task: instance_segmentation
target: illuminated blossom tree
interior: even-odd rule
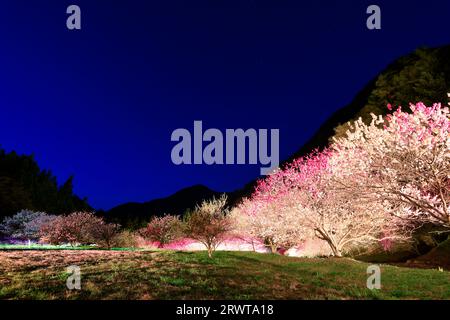
[[[145,238],[159,243],[159,247],[163,247],[168,243],[175,240],[181,236],[181,222],[179,217],[170,215],[166,215],[162,217],[155,216],[151,219],[146,228],[141,231],[141,235]]]
[[[324,150],[296,160],[263,181],[259,183],[251,199],[242,203],[239,207],[242,217],[238,221],[243,225],[239,229],[249,232],[254,236],[260,237],[264,236],[274,240],[273,243],[284,245],[293,245],[309,238],[316,237],[327,242],[335,256],[340,256],[354,248],[368,245],[387,239],[397,238],[402,239],[406,238],[404,232],[399,232],[403,224],[395,217],[387,214],[381,203],[374,204],[358,194],[354,194],[345,189],[338,187],[336,178],[341,176],[341,172],[337,162],[332,160],[336,153],[331,150]],[[346,159],[348,163],[352,159]]]
[[[262,242],[270,249],[272,253],[276,253],[278,249],[282,248],[287,249],[301,243],[304,235],[299,232],[299,221],[295,216],[283,213],[274,205],[269,204],[256,213],[252,213],[250,208],[251,204],[247,199],[246,202],[232,212],[232,216],[236,234],[244,240],[253,243],[256,241]]]
[[[89,224],[87,232],[90,239],[100,246],[105,248],[110,249],[114,246],[120,243],[119,235],[120,227],[118,224],[111,223],[107,223],[101,219],[97,219],[92,222],[94,223]]]
[[[68,243],[73,245],[76,244],[88,244],[95,243],[95,237],[93,234],[93,230],[100,224],[104,223],[102,219],[89,212],[75,212],[66,216],[59,216],[47,224],[42,227],[40,232],[42,241],[54,244]]]
[[[253,242],[255,239],[264,243],[275,254],[279,248],[288,249],[299,244],[311,236],[310,230],[304,226],[288,202],[286,195],[290,188],[288,184],[283,181],[285,177],[283,171],[279,170],[263,180],[258,181],[255,191],[250,199],[244,199],[238,207],[233,209],[231,215],[234,226],[234,230],[236,234],[241,236],[244,240]]]
[[[403,112],[400,108],[385,119],[373,116],[373,121],[368,126],[360,120],[355,122],[347,133],[347,137],[336,140],[333,147],[342,158],[337,161],[344,177],[352,176],[352,179],[340,179],[340,186],[354,194],[356,190],[372,199],[372,203],[382,203],[384,207],[400,218],[418,224],[430,222],[450,229],[450,128],[449,109],[438,104],[428,107],[421,103],[410,106],[412,113]],[[342,157],[356,159],[350,162],[343,161]]]
[[[346,138],[337,139],[329,148],[321,152],[315,152],[303,158],[297,159],[259,183],[250,199],[243,202],[236,211],[242,216],[235,220],[237,227],[256,237],[272,239],[272,243],[294,243],[312,234],[328,243],[334,255],[339,256],[357,247],[366,247],[372,243],[410,240],[411,232],[425,223],[432,223],[442,227],[450,228],[449,210],[450,196],[449,109],[438,104],[428,107],[420,103],[411,106],[412,113],[403,112],[401,108],[385,118],[373,116],[371,124],[367,125],[360,119],[351,126]]]
[[[214,198],[211,200],[204,201],[191,212],[189,212],[185,218],[184,225],[184,232],[186,236],[202,243],[206,248],[208,252],[208,256],[211,258],[213,253],[224,239],[227,234],[232,230],[232,226],[230,218],[228,215],[227,201],[227,197],[224,195],[218,199]]]
[[[336,184],[336,176],[342,173],[339,166],[334,166],[332,160],[336,153],[330,150],[326,150],[294,161],[285,171],[289,181],[295,186],[287,195],[297,216],[304,226],[312,229],[316,237],[327,242],[335,256],[341,256],[352,249],[359,247],[366,247],[387,238],[403,238],[404,234],[397,232],[401,224],[394,217],[387,215],[382,205],[375,205],[362,197],[358,193],[354,194],[338,188]],[[346,159],[351,163],[353,159]]]
[[[28,210],[22,210],[11,217],[6,217],[0,225],[0,233],[10,237],[21,239],[33,240],[37,240],[39,237],[39,232],[42,226],[46,224],[51,222],[56,216],[49,215],[43,212],[36,212]]]

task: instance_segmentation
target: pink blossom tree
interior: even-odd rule
[[[110,224],[105,223],[103,219],[90,212],[75,212],[65,216],[58,216],[41,227],[40,231],[41,241],[55,244],[68,243],[72,245],[79,244],[91,244],[96,243],[110,247],[113,239],[117,234],[119,227],[118,225]]]
[[[89,235],[91,240],[94,241],[98,245],[105,248],[110,249],[115,245],[120,244],[119,237],[120,225],[112,223],[107,223],[100,219],[96,219],[95,222],[88,225],[88,229],[87,231]]]
[[[181,221],[179,217],[170,215],[166,215],[162,217],[155,216],[151,219],[146,228],[145,228],[140,232],[143,237],[152,241],[158,242],[159,247],[161,248],[165,245],[181,237],[182,232],[181,225]]]

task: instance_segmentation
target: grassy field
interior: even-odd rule
[[[348,259],[319,259],[293,258],[277,255],[237,252],[217,252],[213,260],[209,259],[205,252],[133,251],[86,251],[53,250],[49,251],[0,251],[0,299],[450,299],[450,272],[426,269],[411,269],[385,265],[381,265],[381,290],[368,290],[366,286],[368,264]],[[66,266],[76,265],[82,268],[81,290],[67,290],[66,281],[69,275],[66,271]]]

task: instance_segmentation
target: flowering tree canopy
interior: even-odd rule
[[[194,239],[204,244],[207,249],[209,257],[212,257],[212,253],[216,250],[218,246],[224,239],[227,233],[231,231],[232,227],[231,221],[228,215],[227,202],[227,197],[224,195],[218,199],[214,198],[211,200],[204,201],[191,212],[188,213],[184,222],[184,231],[187,237]]]
[[[114,225],[106,225],[103,219],[89,212],[75,212],[65,216],[58,216],[50,222],[43,226],[40,231],[41,238],[44,242],[48,242],[54,244],[68,243],[71,244],[90,244],[98,242],[106,243],[108,247],[110,244],[110,240],[116,232],[119,226]]]
[[[374,117],[370,125],[366,125],[360,120],[355,123],[348,132],[346,138],[338,139],[334,145],[335,150],[346,157],[359,158],[359,163],[357,167],[346,165],[344,161],[340,161],[342,170],[355,177],[352,181],[364,181],[364,186],[353,184],[344,184],[348,189],[357,188],[364,191],[370,196],[383,202],[385,207],[390,209],[399,217],[418,223],[428,222],[450,228],[449,206],[450,202],[450,123],[448,107],[443,107],[439,104],[428,107],[421,103],[410,106],[412,113],[403,112],[400,108],[385,119]]]
[[[37,240],[39,237],[39,233],[42,226],[48,223],[53,220],[56,216],[49,215],[43,212],[36,212],[28,210],[22,210],[13,216],[5,218],[0,226],[0,232],[5,235],[11,237],[20,239]]]
[[[336,256],[359,246],[390,239],[407,240],[414,229],[427,221],[450,229],[449,214],[450,193],[449,110],[438,104],[428,107],[420,103],[411,106],[412,113],[403,112],[401,108],[385,118],[374,116],[369,126],[360,119],[350,126],[346,137],[337,139],[330,147],[296,160],[259,182],[251,198],[243,201],[234,212],[234,221],[237,229],[252,236],[271,241],[273,245],[290,246],[313,235],[327,242]]]
[[[141,235],[145,238],[154,241],[158,242],[159,247],[164,247],[164,245],[170,242],[175,240],[181,236],[181,221],[179,217],[170,215],[166,215],[162,217],[155,216],[151,219],[146,228],[141,231]]]

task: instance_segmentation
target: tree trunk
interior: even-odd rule
[[[329,239],[326,239],[326,240],[330,247],[332,251],[333,255],[333,256],[338,257],[342,257],[342,253],[340,249]]]
[[[272,254],[276,254],[277,252],[277,245],[276,245],[272,243],[270,243],[269,246]]]
[[[337,250],[335,253],[335,256],[338,257],[342,257],[342,255],[341,251]]]
[[[211,247],[208,247],[207,252],[208,250],[208,257],[211,258],[212,258],[212,253],[213,251]]]

